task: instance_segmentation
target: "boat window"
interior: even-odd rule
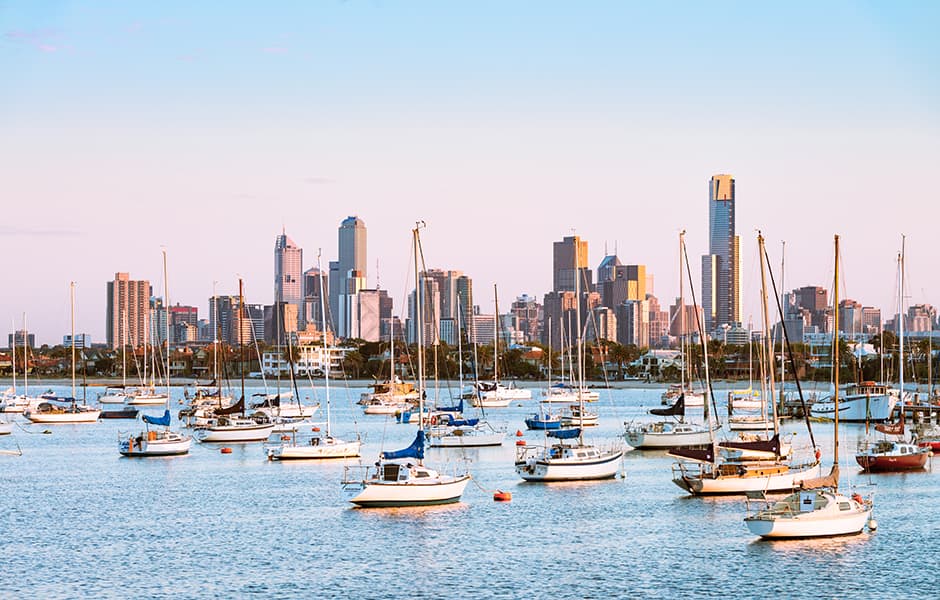
[[[393,463],[384,465],[383,474],[383,479],[387,481],[397,481],[399,477],[399,469],[400,465]]]
[[[850,503],[848,502],[841,502],[840,501],[839,506],[840,511],[846,511],[850,510]]]
[[[427,471],[419,470],[420,471],[416,471],[415,476],[421,478],[425,478],[430,477],[429,473]]]
[[[901,448],[901,452],[902,454],[906,454],[909,452],[909,448],[905,447],[907,446],[902,446]]]

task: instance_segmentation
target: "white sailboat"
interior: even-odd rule
[[[769,440],[754,442],[724,442],[722,446],[732,448],[758,449],[770,452],[773,458],[765,460],[722,459],[717,453],[714,439],[705,450],[676,448],[669,452],[680,460],[673,465],[673,480],[676,485],[694,495],[729,494],[743,494],[749,492],[791,491],[804,480],[818,478],[820,471],[818,457],[814,461],[795,466],[784,455],[780,441],[776,405],[774,405],[774,436]],[[761,290],[765,333],[770,331],[767,304],[765,258],[763,237],[759,233],[758,240],[761,264]],[[707,345],[703,344],[706,384],[710,389],[709,369]],[[769,397],[774,397],[774,371],[769,369]],[[772,349],[772,342],[769,334],[764,336],[766,345]],[[696,324],[701,332],[702,328],[700,319]]]
[[[153,338],[152,331],[152,326],[153,320],[148,311],[148,325],[145,330],[144,350],[145,354],[143,362],[143,366],[144,372],[140,387],[132,393],[128,394],[127,404],[133,406],[159,405],[164,404],[168,401],[168,396],[156,390],[155,375],[155,352],[151,342]],[[149,349],[150,371],[150,383],[147,382],[147,373],[148,351]]]
[[[36,409],[40,403],[46,400],[42,398],[29,396],[28,380],[29,366],[29,357],[28,332],[26,324],[26,314],[23,313],[23,335],[24,339],[23,350],[23,393],[19,394],[17,390],[16,374],[16,345],[14,340],[12,351],[12,388],[5,393],[0,404],[0,413],[9,413],[22,414],[28,409]],[[15,330],[15,323],[13,329]]]
[[[799,490],[753,514],[748,514],[744,520],[750,532],[761,537],[774,539],[791,538],[800,539],[861,534],[867,522],[870,531],[876,527],[871,517],[873,506],[873,497],[864,498],[859,494],[845,495],[839,492],[839,373],[835,368],[835,390],[833,399],[836,409],[834,413],[834,452],[832,469],[827,477],[803,481]],[[835,252],[836,256],[834,298],[834,306],[838,306],[839,237],[835,235]],[[834,335],[834,345],[833,356],[838,356],[839,335]],[[833,330],[838,332],[838,309],[834,313],[835,322]],[[754,496],[763,498],[762,494]]]
[[[499,380],[499,323],[498,300],[496,296],[496,288],[494,284],[495,315],[494,324],[493,382],[486,382],[478,380],[471,386],[468,394],[471,404],[476,407],[487,408],[501,408],[508,407],[511,402],[531,399],[531,390],[517,387],[513,381],[507,386]]]
[[[702,446],[710,443],[713,438],[713,430],[708,424],[706,409],[706,426],[688,423],[684,421],[686,396],[680,393],[673,405],[665,409],[650,409],[650,415],[674,417],[670,420],[662,420],[650,423],[625,422],[625,440],[632,447],[638,449],[664,449],[682,447]],[[685,230],[679,233],[679,304],[680,350],[683,355],[683,364],[680,373],[680,391],[687,388],[685,379],[686,365],[683,348],[686,331],[684,299],[684,240]]]
[[[120,387],[114,386],[107,387],[104,393],[99,394],[98,399],[98,404],[123,404],[132,398],[127,393],[126,368],[127,330],[127,313],[125,309],[122,314],[123,318],[122,343],[122,384]]]
[[[438,505],[458,502],[470,478],[468,473],[448,475],[429,468],[423,463],[425,434],[420,424],[415,439],[409,447],[396,452],[383,452],[373,468],[366,467],[364,477],[350,477],[351,469],[347,466],[342,486],[345,492],[350,495],[349,501],[359,507],[385,507]],[[418,326],[418,366],[419,414],[424,414],[424,348],[423,305],[426,295],[423,291],[419,271],[420,242],[419,231],[424,223],[418,223],[412,231],[414,262],[416,311]]]
[[[326,431],[324,436],[314,436],[308,439],[306,443],[298,443],[296,432],[292,435],[291,443],[284,443],[275,447],[268,448],[268,460],[333,459],[359,457],[362,443],[358,436],[355,440],[346,441],[334,436],[332,432],[330,382],[331,361],[327,360],[325,367],[325,375],[324,380],[326,408]],[[323,287],[323,277],[320,277],[320,288],[321,314],[326,315],[325,300],[325,291]],[[332,339],[324,327],[324,341]],[[320,270],[320,255],[318,251],[317,266]],[[324,317],[324,325],[329,321]],[[327,355],[331,355],[329,345]]]
[[[34,408],[30,407],[24,411],[24,417],[35,423],[53,424],[76,423],[92,423],[97,421],[101,411],[83,404],[79,405],[76,399],[76,358],[74,318],[74,293],[75,283],[70,281],[71,349],[71,398],[49,398],[39,404]],[[59,402],[68,403],[65,406],[54,404],[52,402]]]
[[[227,442],[242,443],[261,442],[266,440],[274,431],[276,424],[272,422],[265,416],[256,419],[246,416],[245,409],[245,395],[244,370],[240,364],[241,388],[241,399],[234,405],[227,408],[215,410],[212,418],[208,418],[208,424],[197,430],[196,435],[199,442],[212,443],[220,443]],[[248,318],[244,302],[243,280],[239,277],[239,293],[238,322]],[[239,333],[243,329],[239,323]]]
[[[607,448],[603,448],[585,442],[583,435],[583,426],[572,429],[562,429],[546,431],[546,442],[544,446],[524,446],[518,448],[515,463],[516,472],[524,481],[543,482],[608,479],[616,477],[622,460],[623,450],[620,444]],[[576,277],[575,293],[576,303],[576,320],[578,329],[577,346],[577,361],[578,389],[583,391],[583,364],[580,307],[581,299],[580,274]],[[579,395],[579,410],[584,414],[584,397]],[[554,442],[548,443],[549,438],[553,438]]]
[[[167,342],[166,365],[166,407],[163,417],[153,417],[145,414],[142,418],[145,424],[145,430],[138,435],[119,439],[119,453],[124,456],[133,457],[150,457],[184,455],[189,453],[192,442],[192,437],[170,429],[171,417],[169,408],[170,388],[169,368],[170,362],[170,352],[169,319],[167,319],[165,334]],[[168,286],[166,249],[162,250],[163,260],[164,294],[167,307],[170,306]],[[150,425],[158,427],[163,429],[150,429]]]

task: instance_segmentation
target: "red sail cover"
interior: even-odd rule
[[[887,435],[903,435],[905,430],[904,423],[904,412],[903,406],[899,408],[900,415],[899,422],[892,424],[879,424],[874,428],[878,431]]]

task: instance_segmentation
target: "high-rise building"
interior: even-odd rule
[[[367,245],[366,228],[364,221],[356,216],[350,216],[341,222],[338,232],[338,261],[330,261],[330,280],[329,291],[331,316],[335,333],[340,337],[348,337],[351,326],[348,316],[352,300],[349,296],[353,296],[366,286]]]
[[[35,347],[35,335],[24,330],[16,330],[15,332],[8,335],[8,348],[21,348],[27,346],[31,349]]]
[[[512,304],[510,310],[516,317],[517,327],[523,334],[525,341],[535,341],[540,339],[541,335],[541,325],[543,317],[543,312],[542,305],[538,303],[535,297],[524,294],[516,298]]]
[[[720,174],[712,177],[709,183],[709,254],[702,256],[702,303],[705,316],[707,331],[713,331],[724,325],[740,321],[741,310],[740,277],[740,239],[735,233],[735,182],[731,175]]]
[[[611,308],[615,308],[627,300],[643,300],[649,292],[647,285],[649,278],[646,273],[646,265],[623,265],[619,264],[609,270],[609,277],[603,281],[599,281],[597,290],[601,293],[603,305]]]
[[[282,229],[282,234],[276,238],[274,257],[274,272],[275,280],[274,303],[284,302],[294,305],[298,316],[298,326],[302,324],[304,290],[301,276],[302,270],[302,249],[295,244]]]
[[[564,291],[575,291],[577,277],[581,278],[579,286],[582,292],[593,291],[593,281],[591,271],[588,267],[588,243],[577,236],[566,236],[562,241],[553,243],[553,291],[557,292]]]
[[[311,324],[319,331],[324,331],[324,317],[323,312],[329,305],[329,274],[316,266],[304,272],[304,316],[307,323]],[[321,304],[321,282],[324,296],[323,302]]]
[[[106,341],[109,347],[113,349],[119,348],[125,342],[133,348],[142,346],[150,341],[148,334],[150,326],[150,308],[151,286],[148,280],[130,280],[129,273],[115,273],[115,279],[107,283]]]

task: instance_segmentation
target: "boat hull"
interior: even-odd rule
[[[242,426],[226,426],[210,427],[202,430],[198,441],[208,443],[231,442],[256,442],[266,440],[274,430],[274,424],[263,424],[265,425]]]
[[[428,446],[433,447],[454,448],[481,447],[500,446],[503,442],[505,434],[501,432],[487,432],[483,433],[469,433],[461,435],[450,434],[437,436],[438,435],[430,435],[428,439]]]
[[[857,462],[865,472],[890,472],[920,470],[925,468],[929,456],[929,452],[919,452],[917,453],[897,456],[891,455],[881,455],[859,454],[855,457]]]
[[[610,451],[595,459],[588,461],[580,461],[576,459],[552,459],[542,458],[516,462],[516,471],[523,480],[534,482],[578,481],[589,480],[598,480],[614,478],[618,473],[621,459],[623,454],[621,450]]]
[[[870,421],[878,422],[889,420],[898,398],[891,394],[881,394],[873,396],[858,396],[839,399],[839,421],[844,422],[865,422],[867,416]],[[831,402],[815,402],[810,409],[811,417],[833,420],[835,415],[835,405]]]
[[[327,440],[321,440],[316,444],[286,446],[270,449],[268,454],[269,460],[316,460],[333,459],[354,458],[360,456],[361,442],[357,441]]]
[[[459,501],[470,478],[469,474],[458,477],[452,477],[440,482],[430,483],[418,483],[413,481],[403,482],[363,482],[361,490],[348,500],[358,507],[367,508],[379,508],[440,505],[454,503]]]
[[[13,422],[0,422],[0,435],[8,435],[12,434],[13,428]]]
[[[770,520],[751,517],[745,519],[746,525],[752,534],[771,539],[799,539],[825,537],[834,537],[860,534],[871,515],[870,509],[859,512],[853,512],[842,517],[830,517],[826,519],[815,519],[809,514],[787,519]]]
[[[664,449],[682,447],[703,446],[710,443],[710,432],[706,430],[693,432],[672,432],[668,433],[646,432],[639,430],[625,432],[625,440],[632,447],[638,449]]]
[[[741,476],[737,474],[722,474],[701,476],[686,474],[685,470],[681,468],[681,473],[673,480],[676,485],[694,495],[725,495],[744,494],[748,492],[776,492],[789,491],[797,487],[803,480],[817,478],[820,474],[820,464],[816,464],[802,469],[790,469],[780,472],[772,466],[767,467],[766,474],[759,466],[749,469],[747,476]]]
[[[87,410],[89,411],[71,412],[65,412],[61,413],[57,412],[47,413],[27,411],[24,416],[33,423],[52,424],[87,423],[93,423],[97,421],[100,415],[101,410]]]
[[[166,395],[160,394],[155,395],[141,395],[127,398],[127,405],[136,406],[163,405],[168,401]]]
[[[184,455],[189,453],[192,442],[191,437],[172,433],[168,435],[161,433],[154,440],[148,440],[145,435],[140,441],[134,440],[120,440],[119,445],[119,452],[122,456],[133,457],[152,457]]]

